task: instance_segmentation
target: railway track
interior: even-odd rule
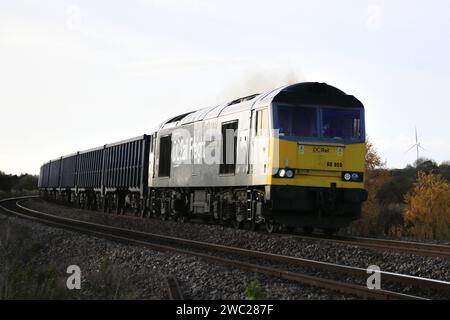
[[[53,226],[67,229],[128,244],[145,246],[160,251],[166,251],[195,256],[211,262],[217,263],[288,280],[357,296],[361,298],[378,299],[415,299],[448,297],[450,293],[450,282],[429,279],[381,271],[380,273],[383,283],[387,283],[389,288],[395,288],[400,290],[370,290],[364,285],[367,278],[367,270],[365,269],[275,254],[203,242],[147,233],[56,216],[34,210],[24,207],[21,203],[25,198],[0,200],[0,209],[10,214]],[[404,287],[415,290],[420,293],[415,295],[398,292]],[[351,278],[352,281],[340,281],[343,276]],[[321,277],[315,275],[319,270]],[[428,293],[421,295],[424,290]]]
[[[357,246],[363,248],[380,250],[385,251],[391,251],[406,254],[411,254],[419,256],[437,257],[450,260],[450,245],[444,245],[406,241],[391,240],[383,239],[359,237],[332,236],[321,234],[306,234],[294,232],[286,233],[280,232],[282,233],[273,233],[272,236],[288,236],[303,240],[324,241],[332,243],[337,243]],[[193,220],[192,223],[200,223],[197,221]]]
[[[184,300],[184,297],[182,292],[178,281],[176,277],[172,275],[165,275],[162,280],[162,284],[165,289],[167,298],[171,300]]]
[[[319,234],[315,235],[307,235],[295,233],[296,234],[284,234],[282,233],[278,235],[292,236],[302,240],[315,240],[326,241],[332,243],[337,243],[353,245],[365,248],[393,251],[401,253],[413,254],[415,255],[450,259],[450,246],[446,245],[431,244],[408,241],[402,241],[382,239],[358,237],[328,236]]]

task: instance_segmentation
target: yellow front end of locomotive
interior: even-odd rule
[[[365,154],[366,148],[365,143],[344,144],[336,143],[332,143],[292,141],[280,138],[272,138],[270,142],[270,151],[271,159],[269,166],[273,175],[268,175],[268,185],[294,186],[328,188],[357,189],[364,189]]]

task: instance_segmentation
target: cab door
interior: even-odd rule
[[[250,135],[249,151],[250,157],[248,168],[249,174],[253,174],[253,183],[265,183],[269,168],[268,166],[269,158],[269,143],[270,139],[269,130],[269,120],[268,107],[252,110],[252,127]]]

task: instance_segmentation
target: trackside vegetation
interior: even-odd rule
[[[420,158],[413,164],[401,169],[387,169],[381,160],[372,142],[368,141],[367,145],[366,166],[366,181],[365,186],[368,191],[368,200],[364,203],[361,219],[354,222],[348,230],[351,234],[363,236],[381,236],[404,237],[433,240],[450,240],[450,162],[444,162],[439,165],[432,159]]]

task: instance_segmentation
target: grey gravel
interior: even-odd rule
[[[78,209],[46,202],[39,199],[29,201],[27,205],[35,209],[68,217],[142,231],[222,244],[304,258],[365,268],[371,265],[377,265],[384,271],[394,272],[441,280],[450,281],[450,261],[443,258],[425,257],[408,254],[364,248],[354,245],[335,243],[314,239],[301,239],[288,235],[276,236],[245,230],[238,230],[224,226],[193,223],[180,223],[169,220],[163,221],[156,219],[144,219],[132,216],[122,216]]]
[[[26,233],[27,241],[36,241],[44,244],[38,255],[29,262],[35,265],[53,265],[57,267],[59,274],[64,274],[67,266],[76,264],[82,269],[82,288],[78,298],[87,299],[165,299],[165,294],[161,279],[164,275],[173,274],[178,280],[186,299],[244,299],[244,279],[253,279],[253,274],[239,270],[205,262],[195,257],[156,251],[136,246],[124,245],[107,240],[47,226],[19,218],[11,217],[6,218],[0,214],[0,223],[6,223],[30,230]],[[166,225],[174,233],[176,228],[186,229],[191,226],[195,228],[205,228],[211,232],[210,236],[219,235],[224,238],[227,230],[217,233],[220,227],[200,226],[193,224],[181,225],[168,221],[146,220],[124,217],[119,217],[109,220],[110,216],[62,207],[36,200],[26,204],[38,210],[79,218],[83,217],[103,223],[105,219],[114,223],[129,226],[143,224],[162,226]],[[259,282],[263,289],[267,299],[347,299],[351,298],[338,293],[309,286],[305,286],[275,278],[269,278],[258,274]]]

